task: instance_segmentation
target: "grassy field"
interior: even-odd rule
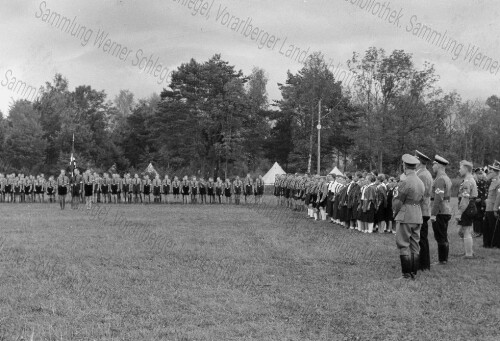
[[[369,235],[347,230],[329,223],[306,220],[305,214],[278,209],[271,205],[225,206],[211,205],[111,205],[96,207],[90,211],[82,209],[61,211],[56,204],[0,204],[1,225],[0,248],[0,340],[399,340],[500,340],[500,250],[481,249],[479,239],[475,239],[474,251],[478,257],[473,260],[461,260],[462,246],[454,223],[449,227],[451,263],[420,275],[417,281],[405,282],[393,280],[400,276],[399,258],[393,235]],[[436,244],[430,231],[432,261],[437,259]]]

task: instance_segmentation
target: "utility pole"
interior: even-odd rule
[[[317,174],[320,175],[320,140],[321,122],[321,100],[320,98],[318,105],[318,123],[317,127],[318,131],[318,144],[317,149],[318,147],[317,154]]]

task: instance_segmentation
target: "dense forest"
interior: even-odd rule
[[[494,144],[500,137],[500,99],[492,94],[485,102],[465,100],[456,92],[445,93],[436,85],[439,78],[432,64],[415,65],[411,54],[398,49],[391,53],[372,47],[362,54],[354,53],[347,66],[355,75],[355,82],[348,88],[336,80],[319,53],[312,54],[297,73],[288,72],[284,83],[278,85],[282,95],[282,100],[269,101],[266,88],[268,81],[265,70],[255,67],[248,76],[217,54],[203,63],[193,59],[181,65],[173,72],[169,88],[160,89],[148,98],[138,99],[129,90],[123,90],[111,100],[104,91],[95,89],[90,85],[79,85],[70,91],[69,80],[59,73],[45,85],[36,101],[17,100],[11,104],[8,115],[0,115],[0,171],[53,174],[68,166],[73,134],[77,165],[84,169],[142,172],[150,162],[161,173],[181,175],[226,176],[265,173],[275,160],[288,172],[316,173],[318,114],[321,118],[321,174],[327,172],[335,165],[344,170],[372,170],[392,174],[400,170],[400,155],[418,149],[432,157],[436,153],[448,159],[455,171],[461,159],[471,160],[478,165],[490,164],[499,156]]]

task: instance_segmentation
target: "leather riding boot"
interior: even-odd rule
[[[411,272],[411,277],[412,279],[416,279],[417,273],[420,265],[419,264],[419,254],[412,253],[411,256],[411,263],[412,267]]]
[[[409,255],[400,255],[401,265],[402,273],[402,277],[403,279],[407,279],[411,278],[412,267],[411,258]]]

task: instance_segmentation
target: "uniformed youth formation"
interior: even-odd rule
[[[181,181],[177,176],[172,181],[167,174],[162,180],[158,174],[152,180],[147,174],[140,178],[137,173],[132,178],[129,172],[122,177],[117,174],[111,174],[105,173],[101,176],[88,170],[81,175],[77,168],[71,177],[66,176],[66,171],[62,170],[58,177],[50,176],[47,181],[42,173],[36,177],[12,174],[5,176],[0,173],[0,189],[2,202],[54,202],[58,199],[61,209],[64,209],[69,195],[73,204],[85,201],[87,209],[91,209],[92,203],[166,203],[182,200],[182,203],[231,203],[240,204],[242,195],[246,203],[253,199],[254,203],[260,203],[264,192],[264,182],[261,175],[255,180],[248,175],[242,181],[238,175],[233,181],[209,178],[207,181],[203,178],[198,179],[194,176],[189,179],[186,175]]]
[[[433,264],[446,265],[449,254],[448,227],[453,211],[450,204],[452,182],[446,173],[448,161],[437,155],[432,160],[417,150],[414,156],[405,153],[402,158],[404,172],[399,179],[389,178],[382,174],[358,172],[339,176],[277,175],[274,186],[274,195],[277,199],[277,203],[298,211],[307,210],[307,216],[317,221],[329,221],[349,229],[367,233],[394,233],[400,256],[403,279],[416,277],[418,270],[430,270],[431,261],[429,253],[428,224],[430,219],[438,249],[438,260]],[[264,192],[264,182],[261,175],[256,179],[251,178],[249,173],[243,180],[236,176],[234,180],[207,179],[186,176],[181,180],[176,176],[172,180],[166,175],[162,180],[158,174],[152,179],[148,176],[108,174],[99,175],[88,170],[81,174],[76,170],[69,178],[63,169],[58,177],[30,176],[0,175],[1,201],[9,202],[55,202],[57,197],[62,210],[69,195],[72,205],[85,201],[87,209],[91,209],[92,203],[166,203],[173,202],[211,204],[231,203],[240,204],[242,195],[245,203],[261,203]],[[455,218],[460,228],[459,234],[463,241],[465,259],[473,258],[473,237],[482,235],[484,248],[500,248],[500,231],[498,215],[500,208],[500,161],[490,166],[487,176],[479,167],[472,176],[473,166],[471,162],[461,161],[460,174],[463,178],[459,191],[459,203]],[[434,180],[426,166],[433,161]]]
[[[327,175],[327,177],[286,175],[278,176],[275,185],[275,194],[281,204],[291,207],[295,210],[307,209],[307,216],[317,221],[329,219],[333,223],[341,225],[345,228],[366,233],[396,233],[396,242],[399,250],[403,279],[416,277],[418,270],[430,270],[431,263],[428,236],[428,222],[431,221],[438,248],[438,259],[433,265],[447,265],[449,253],[448,226],[453,211],[450,203],[452,182],[445,172],[449,162],[437,154],[433,160],[417,150],[414,156],[406,154],[402,157],[404,172],[399,179],[389,178],[382,174],[364,173],[359,172],[343,176]],[[475,178],[472,174],[474,164],[463,160],[460,164],[460,175],[464,178],[458,191],[459,203],[455,218],[460,227],[459,234],[463,241],[464,259],[474,258],[473,251],[473,237],[483,236],[483,244],[485,248],[500,247],[500,229],[497,218],[500,207],[500,162],[490,166],[487,177],[481,168],[475,169]],[[431,160],[434,179],[427,167]]]

